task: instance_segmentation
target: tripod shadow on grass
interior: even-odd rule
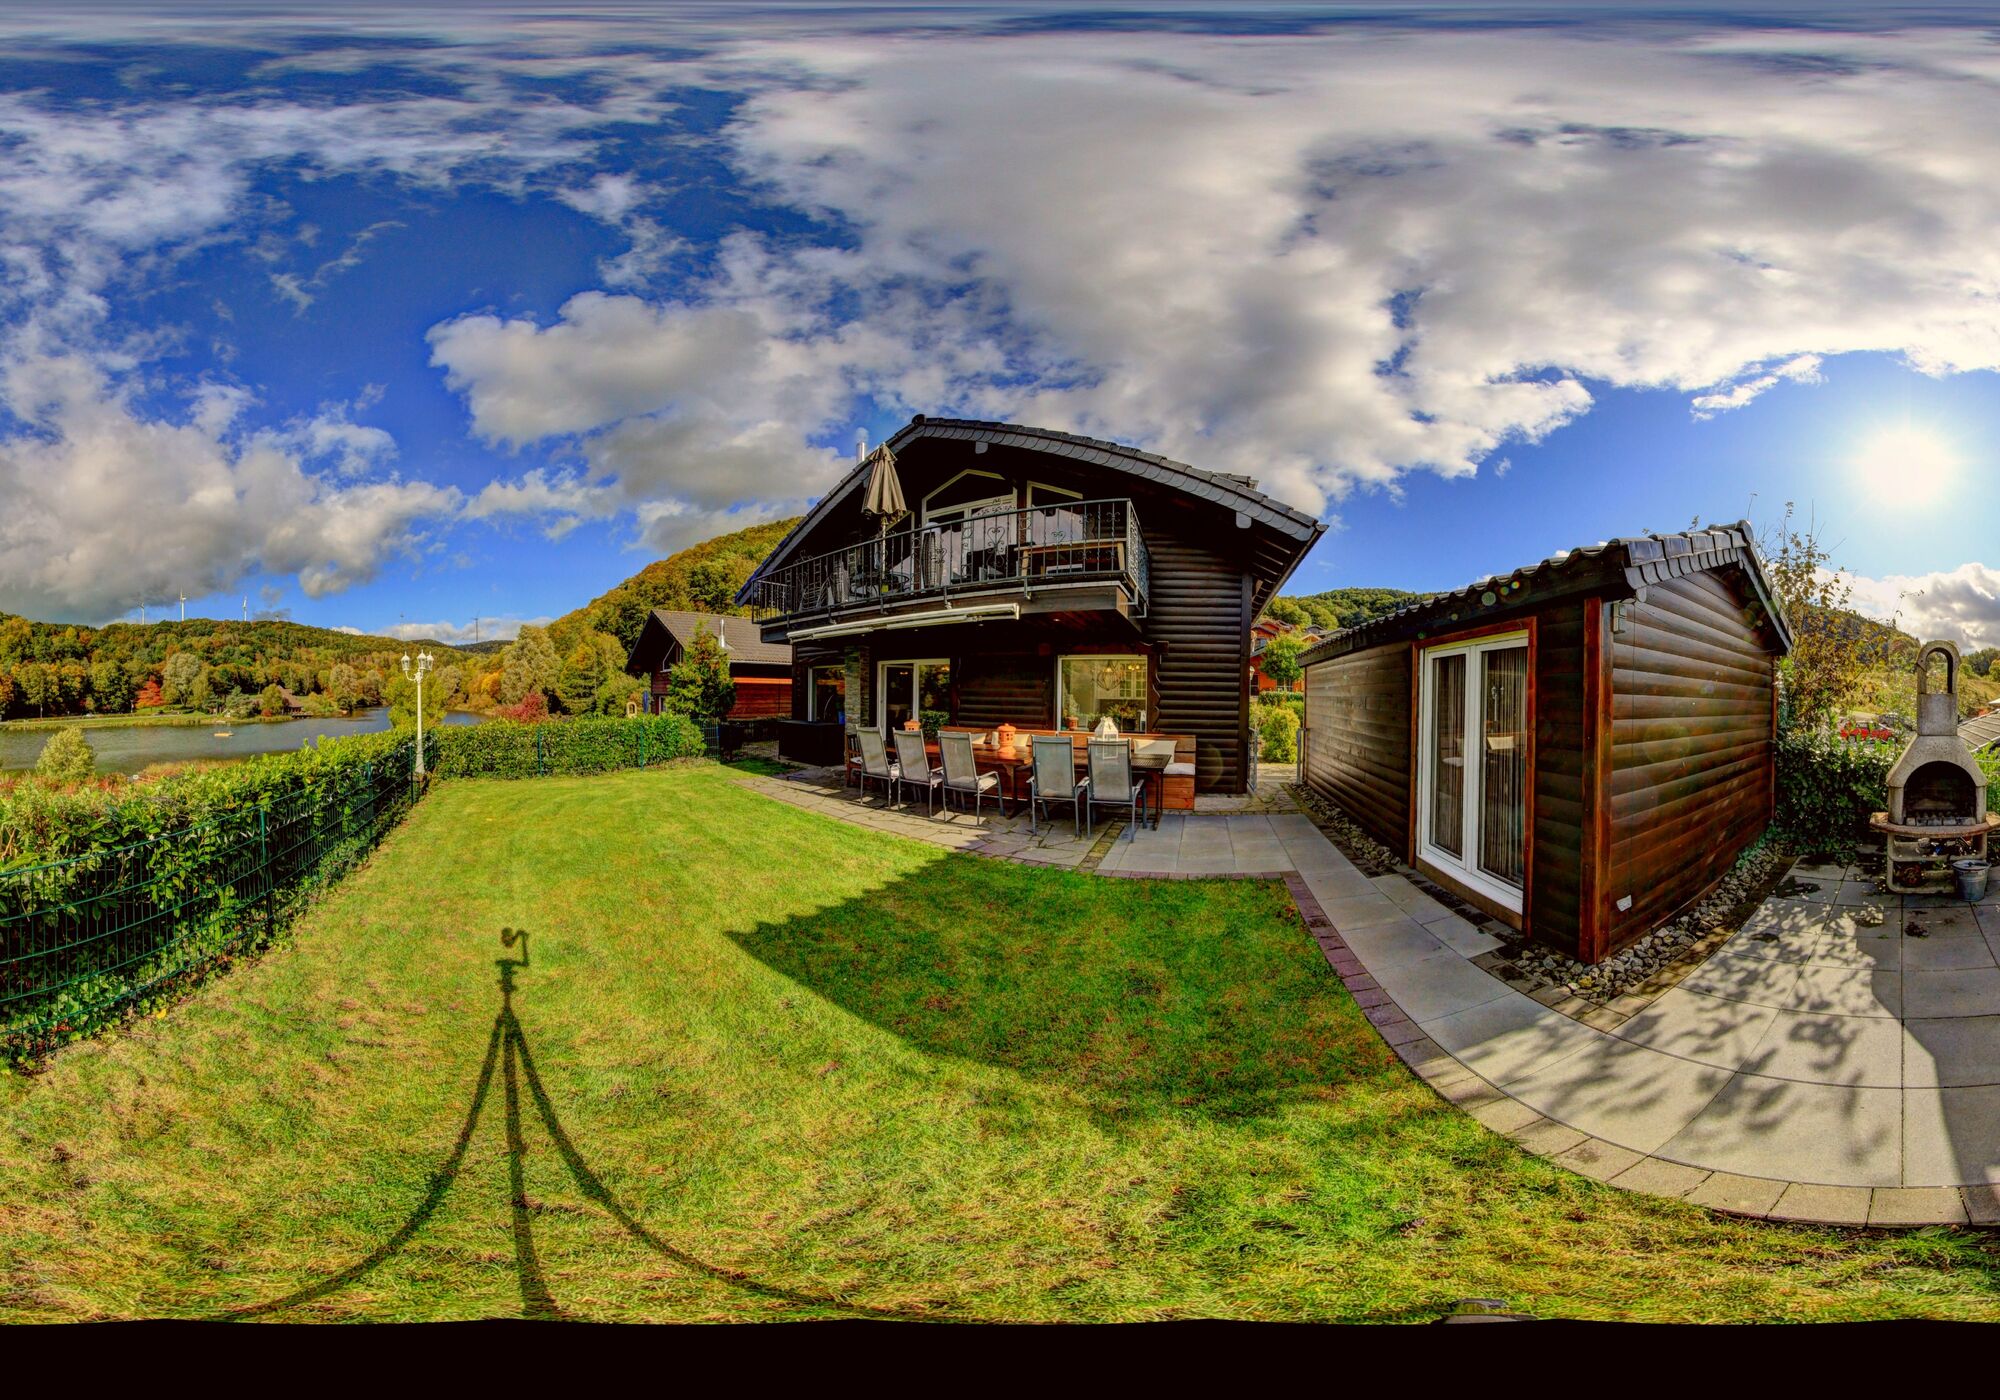
[[[766,1284],[701,1260],[669,1244],[631,1215],[588,1165],[563,1126],[536,1069],[533,1056],[512,1005],[516,973],[529,967],[527,930],[502,929],[503,947],[519,946],[521,956],[497,958],[501,1001],[468,1111],[448,1158],[431,1176],[424,1196],[399,1228],[371,1253],[343,1270],[280,1298],[233,1311],[228,1317],[242,1319],[275,1314],[320,1300],[362,1279],[397,1255],[427,1224],[457,1180],[498,1068],[501,1074],[508,1159],[511,1227],[524,1318],[562,1321],[566,1315],[550,1291],[537,1254],[525,1182],[526,1145],[522,1117],[522,1087],[578,1188],[633,1238],[680,1267],[764,1299],[831,1311],[850,1317],[910,1316],[890,1309],[869,1308],[832,1297]]]

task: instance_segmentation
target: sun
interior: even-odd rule
[[[1874,488],[1875,499],[1886,504],[1922,506],[1937,504],[1956,481],[1962,464],[1960,454],[1946,435],[1926,426],[1903,425],[1880,429],[1865,439],[1854,460],[1864,484]]]

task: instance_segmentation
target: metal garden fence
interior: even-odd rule
[[[226,809],[195,826],[131,844],[0,873],[0,1050],[31,1048],[95,1024],[120,1008],[271,937],[316,887],[329,883],[373,847],[415,801],[412,746],[404,746],[337,779],[335,786],[287,793],[258,804]]]

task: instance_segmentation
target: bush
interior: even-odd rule
[[[1297,737],[1300,727],[1299,707],[1285,703],[1271,704],[1257,702],[1252,705],[1252,723],[1259,737],[1261,759],[1266,762],[1283,763],[1296,762],[1298,757]]]
[[[701,728],[682,715],[663,714],[622,717],[587,716],[539,724],[495,720],[475,726],[445,726],[425,734],[428,771],[439,778],[474,777],[512,778],[604,772],[703,754]]]
[[[86,783],[95,776],[94,751],[78,728],[64,728],[55,733],[45,745],[37,761],[36,771],[39,776],[54,782],[66,784]]]
[[[1776,828],[1807,848],[1822,849],[1869,837],[1867,819],[1887,806],[1886,779],[1902,747],[1898,742],[1840,738],[1826,730],[1801,729],[1782,734],[1776,745]]]

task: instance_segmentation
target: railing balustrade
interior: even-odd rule
[[[782,566],[758,582],[748,601],[758,621],[826,615],[932,597],[1108,581],[1119,583],[1142,617],[1147,603],[1149,560],[1144,537],[1130,499],[1108,499],[1047,504],[980,514],[961,520],[911,525]]]

